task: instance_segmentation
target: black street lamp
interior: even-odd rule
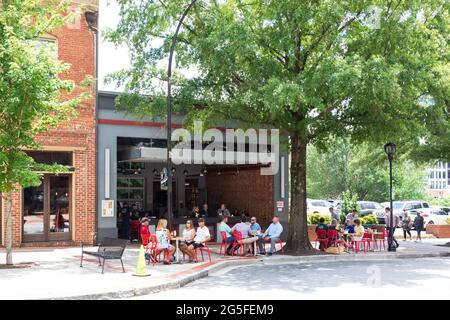
[[[171,125],[172,111],[171,81],[172,73],[172,66],[173,56],[179,32],[185,18],[190,10],[193,6],[197,0],[193,0],[187,7],[181,16],[172,39],[169,55],[167,74],[167,141],[167,206],[167,217],[169,228],[172,228],[173,218],[172,189],[172,164],[171,155],[172,147],[171,143],[172,135],[171,131],[172,127]]]
[[[396,145],[393,143],[389,142],[384,145],[384,150],[388,157],[389,163],[390,188],[390,220],[389,218],[390,224],[388,250],[389,251],[395,252],[396,251],[396,247],[393,240],[394,238],[394,232],[395,230],[394,225],[393,202],[393,179],[392,164],[396,150]]]

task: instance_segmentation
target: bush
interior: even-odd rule
[[[319,221],[321,217],[325,219],[325,224],[330,224],[331,222],[331,216],[326,214],[316,214],[312,213],[314,214],[308,214],[307,219],[308,225],[316,225],[320,223]]]
[[[360,211],[360,207],[357,201],[357,195],[352,193],[351,191],[347,190],[342,193],[341,211],[340,214],[340,223],[343,224],[345,223],[347,215],[354,210]]]
[[[374,224],[378,224],[378,220],[377,218],[374,214],[370,214],[366,216],[360,218],[361,222],[363,225]]]

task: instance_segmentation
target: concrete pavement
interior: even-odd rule
[[[218,245],[211,246],[213,251],[212,262],[208,262],[193,264],[173,264],[169,266],[159,264],[147,267],[152,276],[143,278],[131,276],[137,266],[138,246],[130,246],[124,253],[124,264],[127,272],[122,274],[119,260],[107,262],[103,276],[96,259],[92,257],[87,257],[83,268],[79,268],[80,247],[69,248],[17,249],[13,255],[15,263],[26,262],[33,262],[37,264],[29,268],[13,269],[0,269],[0,287],[8,289],[0,291],[0,299],[112,299],[137,296],[180,287],[230,266],[255,264],[268,267],[272,265],[290,264],[319,263],[329,264],[330,262],[390,260],[394,258],[417,258],[450,256],[450,248],[437,246],[450,241],[450,239],[426,239],[421,243],[400,241],[400,247],[396,253],[376,252],[354,254],[301,256],[287,256],[277,255],[270,257],[241,257],[233,258],[217,256]],[[3,250],[0,254],[0,261],[4,261],[5,255]]]
[[[324,264],[314,263],[257,265],[229,268],[223,270],[178,289],[130,298],[134,300],[184,300],[188,297],[202,297],[201,300],[285,300],[295,299],[310,300],[320,299],[353,301],[370,299],[376,300],[385,299],[389,300],[398,299],[416,300],[435,299],[448,299],[448,287],[450,287],[450,257],[445,258],[397,259],[367,261],[338,261]]]

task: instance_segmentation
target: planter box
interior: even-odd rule
[[[431,234],[437,238],[450,238],[450,225],[432,225],[430,224],[426,226],[426,232],[427,234]]]

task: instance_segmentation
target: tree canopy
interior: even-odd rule
[[[191,71],[189,78],[180,73],[175,76],[174,103],[177,110],[187,111],[187,120],[206,119],[210,126],[231,119],[238,120],[243,124],[261,123],[281,129],[288,136],[291,156],[291,201],[288,246],[294,253],[311,249],[306,230],[306,148],[308,144],[326,145],[331,136],[349,136],[355,141],[373,141],[382,145],[389,140],[398,144],[401,154],[416,149],[435,121],[448,122],[448,75],[449,57],[448,40],[450,2],[443,0],[336,0],[284,1],[262,0],[198,0],[186,19],[179,36],[176,54],[177,66]],[[106,33],[107,38],[116,44],[127,43],[131,53],[131,68],[115,74],[110,78],[125,86],[125,91],[118,102],[134,113],[143,116],[163,116],[165,111],[165,90],[156,79],[165,79],[165,68],[161,60],[166,58],[176,23],[190,0],[119,0],[121,19],[117,28]]]

